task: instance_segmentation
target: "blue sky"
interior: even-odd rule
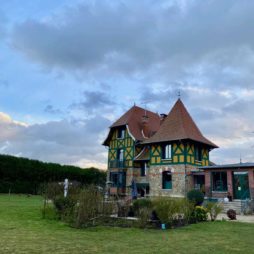
[[[167,113],[177,98],[177,92],[181,91],[182,99],[204,135],[221,147],[211,153],[211,159],[217,163],[225,163],[238,162],[241,153],[244,161],[254,161],[254,117],[253,113],[254,103],[254,52],[253,17],[254,3],[246,0],[240,1],[227,0],[223,1],[180,0],[100,1],[65,0],[48,1],[33,0],[19,1],[1,1],[0,13],[0,152],[13,155],[73,165],[106,167],[107,151],[101,144],[107,134],[108,126],[134,103],[160,113]]]

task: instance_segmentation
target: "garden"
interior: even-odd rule
[[[43,218],[50,219],[60,220],[68,224],[72,227],[79,228],[83,228],[99,226],[112,226],[149,229],[160,229],[164,230],[186,226],[190,224],[211,221],[215,221],[217,216],[223,209],[220,204],[213,202],[204,202],[204,197],[203,193],[197,190],[193,190],[188,193],[187,198],[181,198],[159,197],[149,199],[147,198],[132,200],[131,198],[105,197],[105,193],[103,189],[94,185],[90,185],[81,188],[78,186],[70,186],[68,196],[63,196],[62,186],[56,183],[49,183],[44,194],[44,205],[42,211]]]
[[[51,253],[60,254],[71,253],[75,254],[84,253],[187,253],[253,253],[253,240],[254,224],[241,223],[237,222],[233,223],[225,221],[203,222],[191,224],[187,226],[167,230],[149,229],[143,229],[131,227],[126,228],[115,226],[98,226],[86,227],[81,230],[70,226],[61,220],[56,220],[52,218],[42,218],[42,209],[44,205],[44,198],[40,196],[20,195],[0,195],[0,232],[1,236],[0,241],[0,245],[1,253],[5,254],[22,253]]]

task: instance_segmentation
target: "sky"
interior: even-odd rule
[[[107,161],[107,149],[101,145],[107,135],[109,126],[135,103],[140,106],[159,113],[168,113],[175,102],[180,90],[182,100],[203,134],[221,148],[211,151],[210,159],[217,164],[228,163],[238,163],[241,156],[243,162],[254,162],[254,44],[253,21],[254,2],[247,0],[206,0],[120,0],[116,1],[76,0],[25,0],[21,5],[19,0],[1,0],[0,11],[0,153],[37,159],[44,161],[88,167],[93,166],[105,169]]]

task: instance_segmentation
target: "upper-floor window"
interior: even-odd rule
[[[119,161],[123,161],[124,159],[124,150],[123,149],[119,149],[117,155],[118,162]]]
[[[172,157],[172,146],[169,144],[165,144],[167,145],[163,145],[162,148],[162,159],[171,159]]]
[[[119,139],[123,139],[125,136],[125,127],[122,127],[118,129],[118,133],[117,138]]]
[[[172,176],[170,171],[164,171],[162,174],[162,188],[165,189],[172,189]]]
[[[195,150],[195,160],[200,161],[202,161],[202,148],[199,146],[197,146]]]

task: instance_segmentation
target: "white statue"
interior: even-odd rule
[[[68,192],[69,183],[68,179],[65,179],[64,184],[64,196],[66,199]]]

